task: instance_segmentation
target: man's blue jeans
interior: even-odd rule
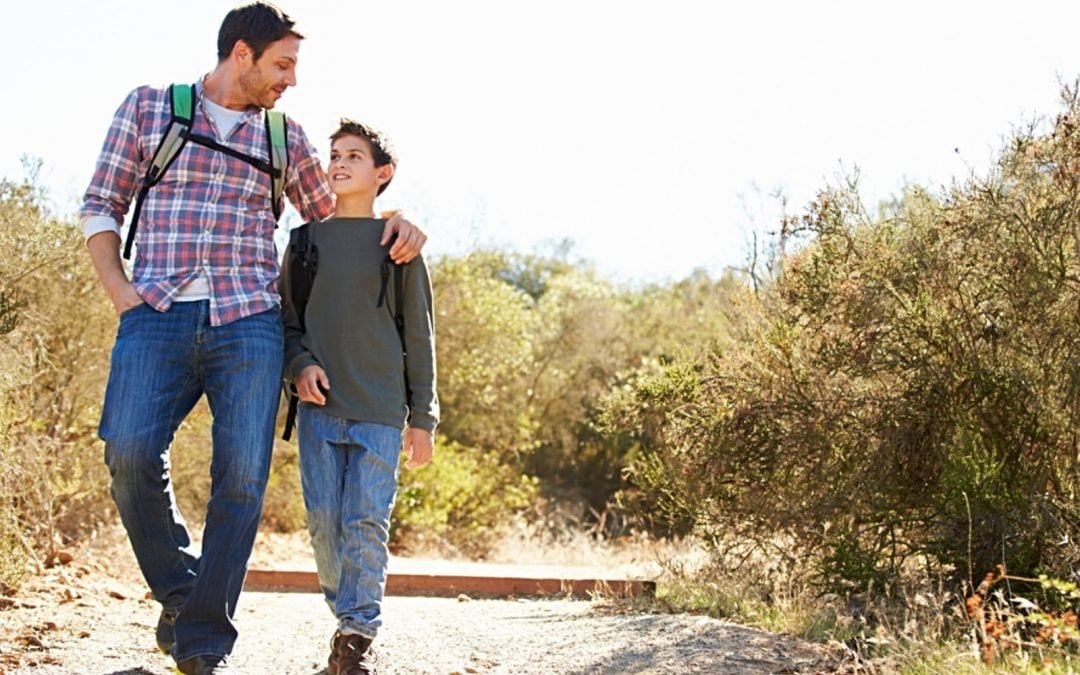
[[[338,619],[340,632],[347,634],[357,634],[374,639],[381,624],[381,611],[386,579],[390,518],[397,490],[398,461],[402,443],[402,431],[392,426],[347,420],[323,412],[318,406],[301,402],[298,411],[299,448],[302,484],[308,522],[319,578],[326,600]]]
[[[112,477],[112,493],[141,569],[155,599],[169,610],[178,610],[173,656],[177,661],[200,655],[225,655],[231,652],[237,633],[232,621],[258,525],[270,463],[282,372],[283,336],[280,313],[274,309],[221,326],[209,326],[209,301],[177,302],[163,314],[143,304],[122,314],[111,359],[111,368],[99,433],[105,443],[105,459]],[[211,491],[200,555],[193,549],[185,522],[176,505],[170,473],[170,445],[178,426],[205,392],[212,415]]]

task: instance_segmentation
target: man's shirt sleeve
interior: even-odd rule
[[[110,216],[98,216],[89,216],[83,219],[82,222],[84,241],[87,241],[95,235],[104,232],[113,232],[120,236],[120,225]]]
[[[335,208],[335,199],[316,151],[301,127],[289,119],[289,144],[290,158],[286,194],[304,222],[317,222],[333,216]]]
[[[139,170],[141,155],[139,140],[139,89],[131,92],[117,110],[115,114],[96,164],[93,176],[84,196],[84,201],[78,216],[84,221],[95,216],[109,217],[119,226],[123,221],[139,184]]]

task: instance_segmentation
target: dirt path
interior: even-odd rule
[[[377,643],[383,675],[477,673],[823,673],[828,662],[819,646],[698,616],[623,612],[610,603],[559,599],[463,600],[440,598],[388,597],[385,604],[385,624]],[[21,594],[0,611],[0,673],[171,674],[171,661],[154,649],[152,631],[157,615],[156,604],[146,599],[141,579],[132,578],[131,561],[118,551],[113,560],[90,562],[77,558],[31,579]],[[244,592],[236,617],[240,635],[233,658],[241,673],[323,673],[334,618],[316,594]]]

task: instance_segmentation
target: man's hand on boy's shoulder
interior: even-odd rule
[[[326,402],[325,392],[329,391],[330,386],[328,378],[324,370],[319,365],[310,365],[302,369],[294,383],[299,397],[302,401],[324,406]]]
[[[423,429],[412,427],[408,427],[405,434],[402,452],[407,457],[406,468],[411,470],[420,468],[426,465],[431,461],[433,454],[433,433]]]
[[[410,222],[402,216],[400,210],[381,212],[380,217],[387,219],[380,245],[386,245],[396,231],[397,239],[389,252],[390,257],[395,263],[404,264],[409,262],[418,255],[427,241],[427,237],[421,229]]]

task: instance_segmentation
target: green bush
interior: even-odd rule
[[[602,402],[652,363],[682,354],[697,356],[710,345],[727,343],[737,311],[730,299],[743,285],[737,276],[729,274],[716,281],[701,273],[675,283],[635,288],[619,286],[597,276],[586,264],[570,261],[566,248],[548,257],[482,250],[457,258],[440,259],[432,266],[438,315],[439,389],[445,412],[439,434],[462,445],[495,451],[503,461],[536,478],[546,500],[571,507],[587,519],[600,518],[617,530],[641,518],[617,503],[617,494],[627,486],[623,475],[638,448],[631,434],[609,435],[602,431]],[[614,507],[619,517],[608,517]]]
[[[534,425],[527,413],[528,384],[532,363],[532,342],[536,321],[530,296],[494,276],[496,254],[478,252],[465,257],[442,259],[432,266],[432,280],[435,297],[438,371],[438,392],[443,413],[438,432],[447,438],[467,446],[484,448],[502,458],[512,459],[533,446]]]
[[[432,464],[415,471],[401,470],[399,491],[392,518],[392,540],[397,549],[441,549],[448,545],[457,552],[474,557],[483,557],[511,521],[509,515],[531,506],[536,495],[537,482],[513,466],[501,463],[496,455],[488,451],[461,446],[451,442],[438,442]]]
[[[638,463],[636,476],[673,523],[704,532],[737,531],[764,541],[782,532],[818,556],[826,584],[886,582],[910,560],[946,567],[959,576],[1003,562],[1014,571],[1064,570],[1076,559],[1078,474],[1075,436],[1080,408],[1080,262],[1076,229],[1080,218],[1080,111],[1073,97],[1049,134],[1021,132],[1008,144],[990,177],[959,184],[938,197],[914,186],[873,216],[862,206],[855,184],[824,190],[803,216],[782,223],[786,249],[798,249],[778,262],[779,274],[757,295],[740,299],[746,330],[729,348],[716,347],[710,358],[677,363],[637,384],[612,413],[635,409],[647,458]]]

